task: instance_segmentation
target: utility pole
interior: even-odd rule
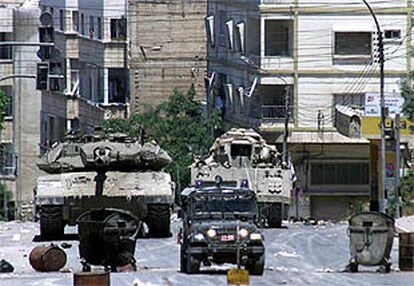
[[[386,116],[385,111],[384,88],[384,56],[383,37],[381,29],[377,18],[373,10],[366,0],[362,0],[367,7],[374,20],[376,26],[378,38],[378,50],[379,54],[380,74],[380,96],[381,118],[380,128],[381,130],[380,134],[381,138],[380,150],[381,172],[381,192],[379,198],[379,212],[385,213],[386,209],[385,192],[385,156],[385,118]]]
[[[398,112],[395,117],[395,136],[396,140],[395,147],[395,174],[396,184],[394,193],[395,197],[394,199],[395,203],[395,218],[399,218],[400,216],[400,125],[400,115]]]
[[[285,89],[285,120],[284,129],[283,144],[282,161],[288,166],[287,146],[287,142],[289,133],[289,129],[290,109],[289,111],[290,105],[290,86],[286,84]]]

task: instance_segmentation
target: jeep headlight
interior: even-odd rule
[[[261,240],[262,238],[261,234],[259,233],[251,233],[250,236],[250,240]]]
[[[216,236],[217,232],[216,234],[216,230],[212,229],[209,229],[207,232],[208,237],[212,238]]]
[[[239,231],[239,234],[241,238],[243,238],[247,237],[249,233],[247,229],[243,228],[242,227]]]
[[[194,240],[197,241],[203,241],[204,239],[204,235],[201,233],[197,233],[199,234],[194,235]]]

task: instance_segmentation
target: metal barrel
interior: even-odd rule
[[[43,272],[57,271],[64,267],[67,259],[66,254],[63,250],[56,245],[52,245],[54,244],[48,246],[44,245],[36,246],[31,252],[29,258],[30,263],[35,270]]]
[[[400,233],[399,236],[399,267],[401,271],[414,271],[414,233]]]
[[[74,273],[74,286],[109,286],[110,284],[110,274],[109,272],[105,272],[99,271],[101,272],[84,272]]]

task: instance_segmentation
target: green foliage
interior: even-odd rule
[[[411,168],[405,176],[401,178],[400,187],[400,192],[402,199],[402,207],[409,207],[413,205],[414,195],[414,170],[412,169]]]
[[[3,127],[4,119],[6,110],[8,106],[8,103],[9,101],[7,96],[4,92],[0,90],[0,132],[2,131]]]
[[[402,109],[404,116],[412,121],[414,121],[414,93],[413,84],[414,76],[414,72],[410,72],[407,76],[400,81],[400,84],[401,94],[404,99],[404,103]]]
[[[157,141],[160,145],[173,159],[173,163],[166,167],[166,171],[170,172],[174,181],[177,185],[177,190],[179,191],[190,184],[190,171],[189,167],[193,161],[193,156],[207,154],[214,140],[212,131],[221,124],[219,113],[215,113],[207,118],[202,114],[202,104],[195,99],[195,90],[193,85],[186,94],[176,90],[174,91],[172,96],[165,102],[153,108],[149,108],[145,113],[132,115],[128,120],[106,120],[102,125],[107,131],[114,132],[124,132],[135,137],[139,137],[142,127],[148,137]]]

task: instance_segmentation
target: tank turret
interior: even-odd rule
[[[55,144],[43,157],[38,160],[37,164],[40,169],[48,173],[60,173],[80,171],[108,170],[125,171],[151,170],[156,171],[160,170],[172,161],[170,156],[154,141],[147,142],[143,144],[134,139],[127,137],[125,134],[118,133],[108,135],[84,136],[80,138],[70,137],[63,142]]]
[[[171,209],[174,202],[175,187],[170,175],[161,170],[173,160],[155,141],[147,141],[135,139],[121,133],[107,134],[98,131],[91,135],[71,135],[63,142],[57,143],[37,162],[38,168],[52,175],[40,176],[38,180],[35,200],[40,212],[40,220],[41,236],[45,238],[57,238],[63,236],[63,229],[66,224],[74,225],[78,216],[85,212],[95,208],[120,208],[129,211],[147,224],[150,236],[157,237],[170,236],[170,219]]]

